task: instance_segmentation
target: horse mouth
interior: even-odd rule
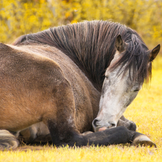
[[[103,126],[101,127],[102,126],[95,127],[93,125],[93,131],[96,132],[103,131],[109,128],[105,127],[107,126]]]
[[[99,129],[98,127],[98,132],[103,131],[109,128],[107,127],[100,127]]]

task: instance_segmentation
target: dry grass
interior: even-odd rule
[[[157,150],[156,148],[142,147],[132,147],[117,145],[118,146],[100,147],[95,147],[73,148],[67,148],[69,147],[61,148],[57,148],[44,146],[43,148],[36,148],[39,150],[28,150],[24,147],[21,151],[8,151],[0,152],[0,161],[5,162],[13,161],[18,162],[44,162],[42,161],[51,162],[57,162],[61,161],[66,162],[70,162],[85,161],[83,162],[92,161],[96,162],[100,161],[105,162],[105,161],[114,162],[118,161],[123,162],[123,161],[136,162],[147,162],[154,161],[158,162],[162,161],[162,112],[161,113],[162,107],[162,58],[159,57],[154,63],[153,70],[153,75],[151,83],[149,85],[145,85],[134,102],[130,105],[125,114],[126,117],[136,122],[138,131],[143,133],[150,137],[157,145]]]

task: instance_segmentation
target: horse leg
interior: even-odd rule
[[[117,126],[123,126],[130,130],[135,131],[136,131],[136,124],[134,122],[127,119],[123,116],[119,119],[119,120],[117,124]]]
[[[6,130],[0,130],[0,150],[4,150],[13,149],[17,148],[19,144],[19,142],[15,136],[8,131]]]
[[[48,128],[47,127],[43,122],[39,122],[39,123],[34,124],[24,130],[20,131],[19,136],[18,138],[20,142],[28,144],[42,144],[51,143],[51,139]]]
[[[156,146],[146,135],[133,131],[129,130],[123,126],[119,126],[119,127],[112,128],[104,130],[104,131],[92,133],[88,134],[84,136],[90,145],[100,145],[98,146],[104,145],[121,144],[131,143],[131,144],[136,146],[137,145],[141,145],[148,146],[146,145],[153,146],[157,147]]]
[[[78,142],[80,143],[84,142],[83,137],[79,135],[79,133],[77,129],[76,130],[75,119],[75,114],[76,114],[74,98],[73,93],[71,86],[67,80],[66,79],[62,79],[62,81],[55,87],[54,87],[52,92],[53,102],[51,105],[51,111],[47,112],[43,115],[43,121],[47,126],[48,128],[52,139],[53,145],[59,146],[63,144],[66,144],[73,145]]]
[[[136,146],[141,145],[139,146],[144,146],[157,147],[156,144],[151,141],[147,136],[143,134],[138,132],[133,131],[130,133],[134,136],[132,136],[132,140],[131,145]]]
[[[46,143],[51,144],[52,142],[52,141],[48,127],[42,122],[38,123],[33,125],[32,126],[36,128],[37,132],[36,134],[36,138],[32,141],[31,140],[31,144],[48,144]]]
[[[18,140],[22,143],[30,144],[36,137],[37,131],[35,128],[36,127],[31,126],[21,131],[20,132],[18,138]]]
[[[92,133],[88,133],[90,134],[84,135],[84,136],[88,142],[88,145],[93,145],[97,146],[97,145],[101,146],[105,145],[104,146],[115,144],[122,144],[129,143],[131,138],[131,134],[130,134],[129,130],[122,126],[121,126],[119,127],[118,127],[107,129],[103,131]]]

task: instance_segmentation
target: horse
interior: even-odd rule
[[[7,149],[16,149],[19,145],[19,137],[21,136],[23,140],[28,142],[45,140],[48,141],[47,135],[52,141],[53,145],[58,146],[62,146],[66,145],[73,146],[85,146],[89,145],[100,146],[105,145],[130,143],[134,145],[141,144],[156,146],[147,136],[136,131],[136,124],[124,118],[123,113],[136,96],[141,88],[144,82],[149,80],[151,76],[151,66],[160,49],[160,45],[158,45],[150,51],[137,32],[132,29],[121,24],[107,21],[86,21],[79,23],[50,28],[40,32],[21,36],[11,44],[0,44],[0,127],[0,147],[2,150]],[[83,132],[95,130],[92,134]]]

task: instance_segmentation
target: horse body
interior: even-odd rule
[[[141,142],[139,138],[141,134],[127,129],[123,127],[118,127],[99,132],[86,135],[79,134],[92,129],[92,124],[95,131],[103,127],[109,128],[113,126],[117,126],[123,113],[126,108],[135,97],[144,81],[147,77],[148,70],[152,60],[154,59],[159,51],[160,46],[156,47],[150,52],[136,32],[122,25],[114,23],[95,21],[50,29],[39,33],[22,36],[11,45],[0,44],[0,60],[1,64],[0,69],[0,76],[1,80],[0,85],[0,129],[6,129],[13,132],[27,130],[31,133],[32,139],[36,138],[36,133],[47,135],[47,126],[51,136],[53,144],[58,145],[67,144],[81,146],[87,145],[87,143],[97,145],[104,145],[131,142],[135,141],[135,143]],[[120,95],[125,94],[125,100],[119,107],[119,101],[115,99],[116,104],[112,102],[118,93],[113,93],[120,90]],[[111,87],[113,75],[117,76],[115,80],[115,91]],[[120,88],[119,84],[123,82],[122,87],[126,83],[125,80],[129,80],[128,88]],[[154,144],[146,137],[141,137],[149,143]],[[0,143],[2,147],[6,141],[2,139]],[[45,129],[45,133],[41,132],[38,128]],[[133,90],[133,96],[131,95]],[[17,147],[18,144],[13,147]]]
[[[7,129],[11,131],[16,131],[21,130],[29,126],[42,120],[46,122],[47,113],[51,113],[52,119],[59,111],[56,121],[60,120],[62,121],[64,120],[69,122],[69,125],[76,125],[77,131],[82,132],[92,129],[90,126],[92,121],[97,114],[98,110],[98,105],[100,94],[93,86],[87,78],[83,73],[67,56],[63,54],[58,50],[54,48],[51,50],[52,54],[48,51],[48,57],[42,56],[41,53],[44,53],[44,56],[49,47],[32,46],[30,47],[23,47],[23,51],[20,47],[4,47],[5,53],[4,59],[1,57],[2,62],[6,62],[6,57],[9,64],[2,66],[1,73],[1,95],[0,95],[2,99],[0,105],[1,105],[0,114],[3,114],[0,119],[1,125],[1,129]],[[69,94],[64,94],[66,92],[65,88],[66,84],[70,85],[70,90]],[[62,101],[61,106],[60,108],[56,103],[55,98]],[[70,97],[69,101],[65,98],[69,95]],[[61,114],[61,111],[65,111],[66,114]],[[29,49],[34,47],[34,52]],[[14,122],[15,118],[17,118],[17,123]],[[21,121],[24,116],[25,116],[25,120]],[[16,73],[16,77],[12,75]],[[55,96],[57,92],[59,96]],[[37,54],[33,53],[37,51]],[[9,118],[5,118],[6,115]],[[63,104],[67,105],[64,107]],[[60,110],[64,108],[65,110]]]

